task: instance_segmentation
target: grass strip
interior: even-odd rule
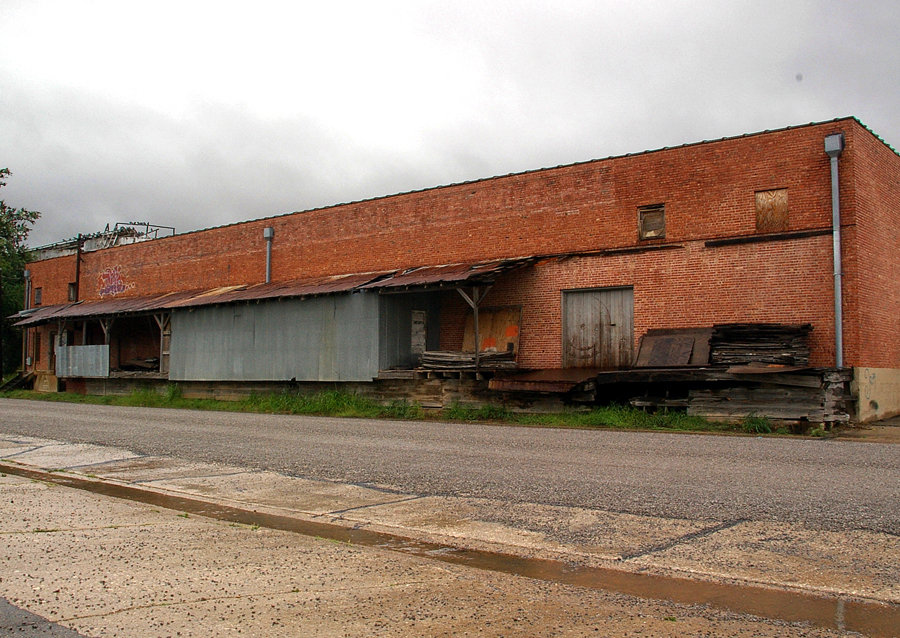
[[[438,410],[426,410],[416,403],[403,400],[395,400],[385,404],[355,393],[333,390],[307,394],[292,392],[253,394],[240,400],[224,400],[184,397],[178,384],[169,384],[162,393],[149,388],[136,390],[127,395],[88,395],[69,393],[42,393],[22,390],[0,393],[0,397],[20,399],[129,407],[142,407],[275,414],[329,416],[333,417],[432,421],[493,423],[536,427],[705,432],[728,432],[752,434],[791,434],[787,428],[778,427],[764,417],[749,415],[738,423],[712,421],[678,411],[648,412],[628,406],[614,405],[575,409],[549,413],[517,413],[497,404],[475,408],[457,404]]]

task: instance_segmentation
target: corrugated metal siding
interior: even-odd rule
[[[198,308],[192,311],[177,310],[172,312],[172,339],[169,377],[173,380],[209,381],[228,380],[244,381],[287,380],[294,378],[299,381],[370,381],[378,373],[378,295],[371,293],[354,294]]]
[[[110,372],[109,365],[109,345],[94,345],[92,346],[57,346],[56,351],[56,377],[108,377]]]

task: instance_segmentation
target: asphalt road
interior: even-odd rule
[[[611,511],[710,521],[741,520],[793,522],[828,530],[866,529],[900,535],[900,446],[841,441],[513,427],[244,414],[63,404],[0,399],[0,432],[122,447],[140,453],[241,465],[315,479],[326,479],[424,495],[452,495],[603,509]]]

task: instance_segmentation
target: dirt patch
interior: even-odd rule
[[[837,435],[839,439],[878,443],[900,444],[900,417],[896,417],[889,420],[870,424],[865,424],[852,427],[842,428]]]

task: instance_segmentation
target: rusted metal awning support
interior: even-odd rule
[[[479,353],[480,349],[479,326],[479,306],[493,285],[489,284],[484,286],[473,285],[471,295],[467,294],[462,287],[457,287],[456,290],[470,306],[473,311],[473,316],[474,320],[473,325],[474,329],[475,357],[475,370],[478,371],[479,367]]]

